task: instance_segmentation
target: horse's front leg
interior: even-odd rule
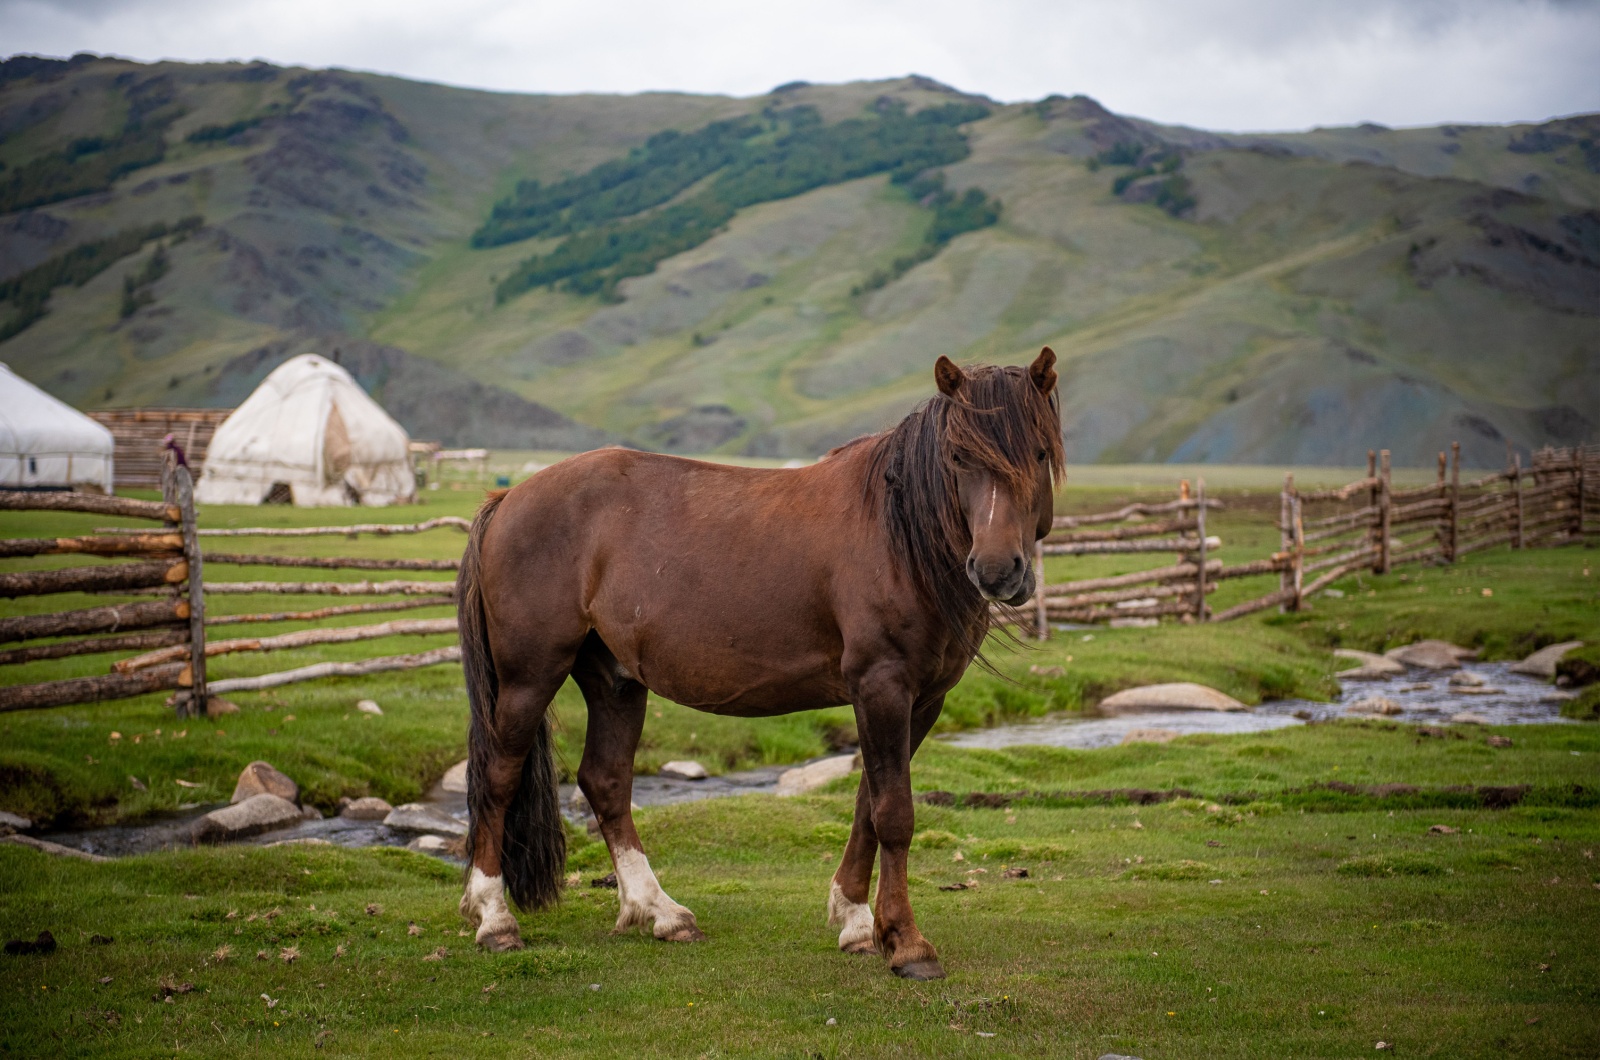
[[[705,939],[692,912],[666,895],[651,868],[630,815],[634,756],[645,721],[647,689],[621,672],[610,652],[596,641],[582,653],[572,675],[586,698],[590,717],[577,781],[597,818],[611,856],[617,880],[620,909],[614,931],[620,933],[639,926],[650,927],[655,938],[668,941],[696,941]]]
[[[878,952],[874,934],[874,917],[870,902],[870,884],[879,844],[872,822],[873,804],[867,773],[863,773],[858,790],[851,834],[839,867],[831,883],[828,904],[828,925],[840,928],[839,947],[844,953],[867,954]],[[912,756],[939,716],[945,698],[941,695],[918,706],[911,716],[910,751]]]
[[[870,793],[872,827],[878,841],[881,868],[873,927],[874,942],[897,976],[919,980],[941,978],[945,975],[934,948],[922,935],[915,924],[908,893],[908,858],[915,823],[909,773],[913,745],[912,696],[901,668],[882,663],[867,670],[855,683],[854,701],[864,760],[864,781]]]

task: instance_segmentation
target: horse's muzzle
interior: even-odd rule
[[[1034,589],[1034,575],[1031,567],[1020,554],[1015,554],[1009,563],[980,562],[969,556],[966,574],[985,599],[1014,606],[1024,602],[1032,596]]]

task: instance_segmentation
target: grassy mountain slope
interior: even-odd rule
[[[932,215],[880,174],[741,209],[715,237],[618,286],[617,302],[538,287],[497,305],[494,287],[531,255],[555,249],[557,238],[473,250],[468,238],[520,179],[555,182],[622,155],[656,133],[779,108],[813,106],[827,123],[871,114],[887,97],[915,110],[974,99],[922,78],[835,86],[792,85],[753,100],[674,95],[540,97],[487,93],[343,72],[92,60],[0,76],[0,185],[37,159],[127,127],[139,100],[166,100],[165,155],[96,192],[0,217],[0,282],[81,243],[138,225],[201,213],[206,226],[166,250],[173,266],[149,288],[154,301],[122,317],[123,281],[155,251],[152,244],[77,287],[56,287],[45,316],[0,345],[0,359],[79,406],[233,402],[277,359],[299,349],[347,349],[412,430],[453,440],[576,447],[622,436],[656,448],[804,456],[891,422],[925,394],[933,357],[1013,360],[1048,342],[1062,355],[1068,443],[1073,460],[1359,463],[1371,444],[1418,464],[1455,438],[1473,463],[1498,464],[1506,447],[1594,439],[1600,423],[1600,119],[1586,116],[1527,127],[1356,128],[1267,135],[1221,135],[1122,118],[1081,97],[1000,107],[965,127],[971,155],[943,169],[951,190],[977,187],[1004,203],[999,225],[966,234],[881,287],[871,278],[921,246]]]

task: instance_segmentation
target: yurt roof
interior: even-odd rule
[[[0,455],[41,455],[91,454],[111,457],[115,446],[111,432],[82,413],[17,375],[6,364],[0,363]]]

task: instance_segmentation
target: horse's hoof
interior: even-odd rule
[[[478,940],[479,945],[488,951],[498,953],[514,951],[524,949],[525,945],[518,932],[512,931],[488,935]]]
[[[934,959],[909,962],[901,966],[892,968],[893,972],[899,977],[915,981],[927,981],[945,978],[945,973],[939,961]]]
[[[696,942],[706,940],[706,935],[695,925],[691,924],[659,937],[662,941],[677,942]]]

